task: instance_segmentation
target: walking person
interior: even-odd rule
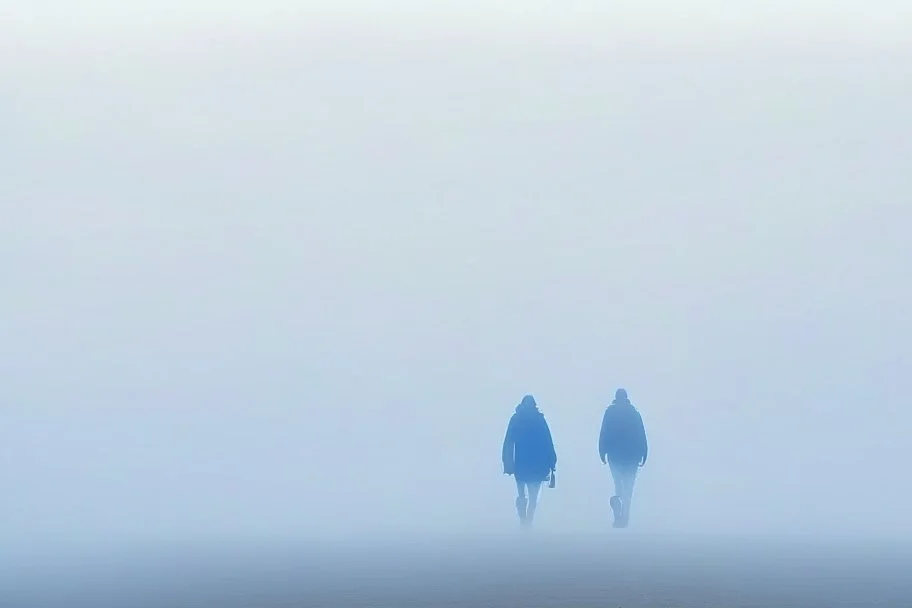
[[[531,395],[525,395],[508,422],[502,449],[503,473],[514,477],[517,489],[516,510],[522,527],[530,527],[535,515],[542,483],[550,479],[553,487],[554,474],[557,458],[552,437],[548,423]]]
[[[648,444],[643,421],[640,413],[630,401],[625,388],[617,389],[613,402],[604,411],[599,438],[599,454],[603,464],[608,464],[614,481],[615,491],[609,502],[614,516],[614,528],[626,528],[629,522],[631,500],[639,468],[645,465],[648,454]]]

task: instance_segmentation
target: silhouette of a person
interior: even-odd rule
[[[555,471],[557,458],[552,436],[548,423],[531,395],[525,395],[508,422],[502,449],[503,473],[514,476],[517,488],[516,509],[521,524],[525,527],[530,526],[534,518],[542,483]]]
[[[629,522],[630,507],[634,486],[639,468],[645,465],[648,454],[648,444],[644,424],[640,413],[629,400],[626,390],[622,388],[616,391],[614,400],[605,410],[602,421],[599,439],[599,452],[602,463],[609,465],[615,487],[615,492],[609,501],[614,515],[614,528],[626,528]]]

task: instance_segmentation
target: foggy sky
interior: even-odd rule
[[[652,450],[634,495],[634,526],[648,531],[761,531],[908,535],[912,488],[908,426],[912,196],[909,46],[829,36],[753,37],[742,44],[709,42],[695,34],[614,38],[541,25],[532,34],[454,24],[439,41],[403,26],[318,27],[257,20],[255,26],[168,33],[129,43],[130,30],[102,24],[107,5],[72,22],[96,26],[96,38],[54,29],[23,5],[12,8],[0,66],[0,367],[0,535],[8,547],[38,542],[125,542],[153,538],[293,537],[491,530],[514,526],[513,483],[501,474],[500,444],[508,417],[525,392],[534,394],[552,426],[558,453],[558,488],[544,495],[538,527],[573,533],[607,525],[611,478],[598,461],[596,442],[602,410],[620,385],[643,413]],[[859,37],[873,38],[869,20],[859,17]]]
[[[374,26],[400,29],[413,34],[424,28],[454,28],[463,32],[495,30],[515,36],[535,32],[548,37],[560,32],[578,35],[631,34],[643,35],[728,36],[787,34],[803,39],[821,34],[899,43],[906,41],[912,10],[903,0],[873,0],[863,4],[822,0],[744,0],[736,5],[719,0],[692,0],[683,3],[670,0],[620,0],[613,2],[584,0],[556,3],[546,0],[470,0],[428,3],[415,0],[310,0],[301,3],[290,0],[135,0],[127,4],[113,0],[83,0],[76,4],[62,0],[4,0],[0,30],[6,37],[59,36],[85,35],[107,37],[129,31],[130,35],[142,32],[161,39],[163,33],[188,28],[214,28],[241,31],[261,30],[271,32],[288,28]]]

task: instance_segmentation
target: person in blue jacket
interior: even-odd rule
[[[514,476],[517,488],[516,509],[521,524],[525,527],[531,525],[535,514],[542,483],[552,478],[556,467],[557,457],[550,428],[543,414],[539,409],[533,396],[527,394],[516,408],[508,423],[502,449],[503,473]]]
[[[615,484],[615,492],[609,501],[614,517],[614,528],[626,528],[629,522],[631,500],[639,468],[645,465],[648,454],[648,444],[644,424],[640,413],[630,401],[624,388],[616,390],[614,401],[604,411],[599,438],[599,452],[602,463],[609,466]]]

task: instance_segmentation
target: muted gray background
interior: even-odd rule
[[[552,425],[560,461],[558,489],[545,494],[538,526],[555,534],[606,528],[610,479],[595,450],[600,415],[616,387],[625,386],[645,417],[653,452],[637,488],[634,526],[652,532],[761,532],[908,536],[911,489],[908,426],[912,196],[909,46],[898,33],[910,22],[901,3],[867,3],[863,13],[807,1],[785,17],[748,6],[739,14],[710,3],[680,19],[670,3],[650,3],[654,11],[545,3],[475,3],[452,11],[394,5],[380,18],[371,6],[219,3],[118,7],[112,2],[4,4],[0,48],[0,532],[4,551],[193,539],[345,538],[487,531],[515,526],[511,483],[500,474],[499,449],[507,418],[524,393],[533,392]]]

